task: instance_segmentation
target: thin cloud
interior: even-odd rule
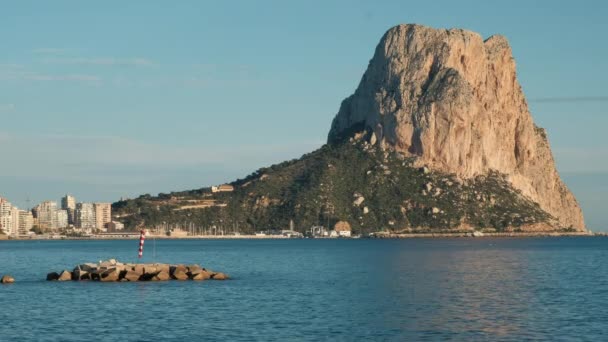
[[[9,104],[0,104],[0,112],[6,112],[11,111],[15,109],[15,105],[11,103],[7,103]],[[1,134],[0,137],[1,139]]]
[[[0,143],[12,147],[3,153],[3,162],[0,171],[0,187],[11,196],[25,198],[24,192],[33,193],[34,197],[51,194],[62,194],[67,191],[74,192],[82,199],[115,201],[122,196],[132,197],[144,193],[156,193],[187,189],[193,189],[234,180],[245,176],[258,168],[300,156],[319,147],[320,141],[307,141],[264,145],[240,144],[229,146],[222,144],[211,146],[207,144],[175,146],[115,136],[35,135],[10,135],[0,131]]]
[[[157,167],[166,165],[187,166],[207,164],[237,165],[246,160],[256,161],[264,158],[274,159],[277,155],[290,156],[294,154],[310,152],[322,143],[318,141],[308,141],[291,144],[286,144],[219,146],[173,146],[147,142],[116,136],[85,136],[63,135],[42,135],[25,137],[4,135],[6,139],[12,140],[18,148],[14,149],[12,157],[31,159],[40,161],[44,160],[50,163],[61,162],[56,156],[72,156],[70,161],[88,164],[121,165],[153,165]]]
[[[0,63],[0,69],[6,69],[11,70],[20,69],[24,68],[24,66],[20,64],[12,63]]]
[[[63,48],[49,47],[45,47],[43,48],[37,48],[33,50],[32,51],[36,54],[59,54],[63,53],[67,51],[67,49]]]
[[[64,74],[56,74],[42,73],[25,69],[25,68],[11,68],[3,70],[0,67],[0,81],[14,80],[21,81],[51,82],[53,81],[70,82],[81,82],[89,84],[99,84],[102,82],[102,78],[96,75],[72,73]]]
[[[534,98],[530,99],[529,102],[538,103],[573,103],[596,102],[608,102],[608,96],[582,96],[578,97],[556,97]]]
[[[33,74],[24,75],[24,79],[28,80],[39,81],[78,81],[83,82],[98,83],[102,81],[100,77],[92,75],[82,74],[70,74],[62,75],[40,74],[35,73]]]
[[[59,58],[47,59],[43,62],[51,64],[79,65],[100,66],[121,66],[144,67],[149,67],[154,66],[157,64],[149,59],[140,57],[132,58],[127,58],[123,59],[110,57],[96,57],[94,58]]]

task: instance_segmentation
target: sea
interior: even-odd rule
[[[186,281],[118,283],[81,282],[46,282],[47,272],[73,268],[77,264],[114,258],[124,262],[137,262],[138,240],[74,241],[0,241],[0,274],[11,274],[17,283],[0,286],[0,341],[373,341],[608,341],[608,237],[554,237],[549,238],[486,238],[408,239],[394,240],[356,239],[146,240],[142,262],[195,263],[212,270],[226,272],[232,279],[225,281]]]

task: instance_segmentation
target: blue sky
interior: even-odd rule
[[[527,96],[536,123],[547,129],[559,170],[583,206],[589,227],[595,230],[608,230],[604,197],[608,192],[608,136],[604,132],[607,126],[608,90],[604,83],[608,75],[608,49],[605,36],[608,31],[608,6],[602,1],[510,1],[497,4],[487,1],[308,1],[304,2],[272,1],[128,1],[85,2],[81,1],[1,1],[0,108],[0,194],[22,207],[45,199],[57,200],[66,191],[85,201],[111,201],[140,194],[197,188],[243,177],[259,167],[297,157],[322,145],[341,100],[354,91],[381,36],[389,28],[400,23],[417,23],[437,27],[458,27],[477,31],[485,37],[499,32],[510,40],[518,66],[518,76]]]

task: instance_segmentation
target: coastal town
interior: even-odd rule
[[[14,205],[7,199],[0,197],[0,229],[5,237],[12,238],[31,238],[37,236],[50,236],[54,235],[67,236],[84,236],[99,233],[121,231],[125,228],[122,223],[112,220],[112,214],[111,203],[97,202],[92,203],[78,202],[73,195],[64,195],[59,203],[55,201],[44,201],[38,204],[31,209],[23,210]]]
[[[365,234],[354,234],[351,226],[347,221],[341,220],[332,225],[315,225],[305,228],[296,226],[291,219],[287,227],[267,228],[250,233],[244,233],[237,228],[225,226],[222,221],[209,226],[199,226],[192,222],[178,223],[163,222],[157,225],[139,227],[135,229],[127,229],[124,223],[120,221],[123,216],[112,212],[112,204],[105,202],[77,202],[75,196],[66,193],[59,202],[46,200],[27,210],[20,209],[5,198],[0,197],[0,240],[17,239],[138,239],[143,229],[147,236],[157,238],[181,239],[198,238],[225,239],[270,239],[303,238],[329,239],[338,238],[378,238],[481,237],[554,236],[607,236],[604,232],[592,232],[588,230],[584,232],[485,232],[473,230],[469,231],[415,232],[406,233],[381,230]],[[212,193],[229,192],[235,191],[232,185],[223,184],[211,187]],[[180,210],[196,210],[206,208],[208,204],[202,205],[194,204]]]
[[[104,202],[78,202],[74,195],[66,194],[59,202],[46,200],[27,210],[21,209],[11,203],[8,199],[0,197],[0,239],[126,239],[139,237],[139,231],[130,231],[125,229],[125,225],[119,221],[120,215],[112,215],[112,204]],[[358,238],[360,235],[353,235],[351,227],[346,221],[339,221],[332,227],[312,226],[303,233],[297,230],[292,220],[289,226],[282,229],[270,229],[258,231],[254,234],[243,234],[237,230],[227,230],[222,226],[213,225],[209,227],[196,227],[191,224],[171,224],[167,223],[150,227],[142,227],[149,236],[168,238],[303,238]],[[232,192],[234,187],[224,184],[211,187],[212,192]],[[198,209],[197,205],[187,209]]]

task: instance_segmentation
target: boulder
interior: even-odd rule
[[[188,272],[188,268],[187,270],[186,266],[179,264],[181,265],[174,265],[170,266],[170,275],[173,276],[173,274],[177,271],[184,272],[182,273],[186,273]]]
[[[60,275],[56,272],[51,272],[47,274],[46,279],[48,281],[54,281],[58,280],[59,276]]]
[[[164,272],[168,274],[170,274],[170,265],[168,264],[155,264],[156,267],[159,272]]]
[[[111,268],[101,273],[100,277],[100,281],[105,282],[114,282],[119,280],[120,272],[115,268]]]
[[[196,274],[200,273],[203,269],[198,265],[194,264],[195,265],[188,265],[187,268],[188,274]]]
[[[126,272],[122,277],[123,280],[130,281],[139,281],[141,276],[142,275],[134,271],[126,271]]]
[[[224,280],[228,279],[228,276],[226,274],[219,272],[211,275],[211,279],[216,280]]]
[[[201,280],[206,280],[211,278],[211,273],[210,273],[206,271],[201,271],[201,272],[194,274],[191,275],[191,279],[194,280],[200,281]]]
[[[114,267],[117,271],[122,272],[127,271],[127,266],[126,266],[123,264],[117,263]]]
[[[139,279],[143,281],[148,281],[152,280],[152,278],[156,276],[158,272],[151,273],[147,273],[147,272],[141,275]]]
[[[101,278],[101,274],[105,271],[100,269],[96,269],[90,272],[90,276],[91,280],[95,280],[99,281]]]
[[[79,265],[76,267],[82,270],[87,272],[91,272],[97,269],[98,267],[98,265],[96,264],[90,263],[87,263]]]
[[[162,271],[160,272],[154,276],[152,280],[159,281],[167,281],[171,279],[170,274],[164,271]]]
[[[57,280],[60,281],[67,281],[72,280],[72,273],[66,270],[63,270],[58,276]]]
[[[0,279],[0,283],[5,284],[14,283],[15,281],[15,280],[12,276],[8,275],[5,275]]]
[[[103,268],[108,269],[114,266],[115,266],[115,262],[113,263],[110,261],[102,261],[104,262],[100,262],[98,266],[100,267],[98,268]]]
[[[143,275],[145,273],[144,266],[143,264],[137,264],[131,269],[135,272],[141,275]]]
[[[79,268],[76,268],[72,273],[73,279],[76,280],[90,280],[91,278],[91,277],[90,273]]]
[[[171,276],[172,276],[173,279],[178,280],[188,280],[189,278],[187,274],[184,270],[178,269],[176,269]]]
[[[144,273],[149,274],[155,274],[161,271],[160,267],[157,266],[152,264],[147,264],[145,265],[144,266]]]

